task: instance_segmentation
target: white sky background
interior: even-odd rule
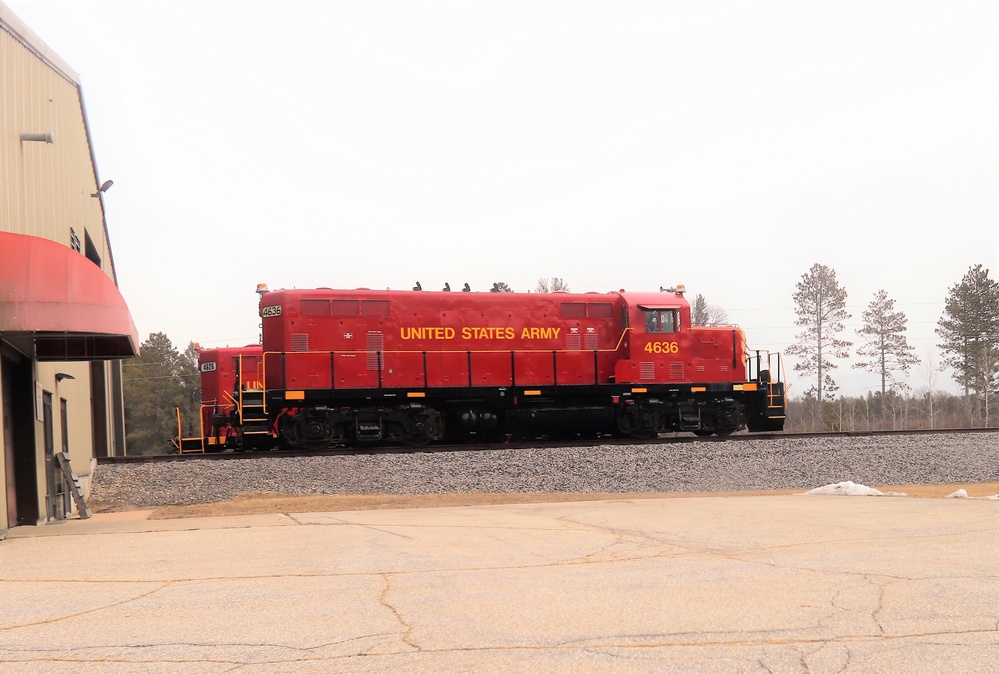
[[[997,278],[997,9],[989,1],[691,2],[378,2],[374,1],[222,2],[21,2],[3,1],[80,75],[101,179],[116,183],[104,198],[118,279],[142,339],[162,331],[182,350],[192,340],[209,347],[255,343],[258,335],[256,286],[409,289],[418,279],[428,291],[464,283],[484,292],[497,280],[530,291],[541,276],[560,276],[576,291],[651,290],[683,282],[746,329],[751,348],[783,351],[797,336],[792,296],[802,275],[817,261],[836,270],[853,317],[840,337],[856,342],[862,312],[882,287],[909,318],[908,338],[924,361],[937,342],[934,332],[949,289],[977,262]],[[832,373],[845,395],[880,388],[879,377],[841,363]],[[797,395],[809,387],[787,360],[787,375]],[[916,391],[928,384],[925,363],[908,378]],[[935,388],[953,388],[949,373],[936,375]]]

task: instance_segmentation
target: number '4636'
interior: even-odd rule
[[[644,351],[657,354],[676,354],[679,350],[678,343],[674,342],[649,342],[644,346]]]

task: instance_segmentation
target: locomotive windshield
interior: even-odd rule
[[[673,309],[643,309],[645,315],[646,333],[673,333],[677,332],[679,327],[678,314],[677,310]]]

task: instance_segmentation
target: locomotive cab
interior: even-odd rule
[[[748,427],[752,430],[779,430],[783,422],[783,397],[765,396],[759,392],[763,377],[757,372],[758,381],[750,381],[745,334],[736,326],[692,326],[690,307],[681,288],[652,293],[621,293],[625,306],[626,322],[620,359],[615,366],[615,383],[625,386],[619,409],[618,427],[627,434],[639,436],[662,432],[690,431],[698,435],[726,435]],[[768,383],[764,384],[770,392],[781,386]]]
[[[682,360],[687,354],[688,330],[690,322],[689,307],[681,292],[664,296],[648,293],[623,293],[625,323],[621,357],[615,366],[615,380],[619,383],[662,383],[683,378],[676,376],[683,371]]]

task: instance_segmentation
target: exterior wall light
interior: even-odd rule
[[[101,194],[106,192],[113,184],[113,180],[107,180],[99,187],[99,191],[90,195],[94,198],[98,198]]]

